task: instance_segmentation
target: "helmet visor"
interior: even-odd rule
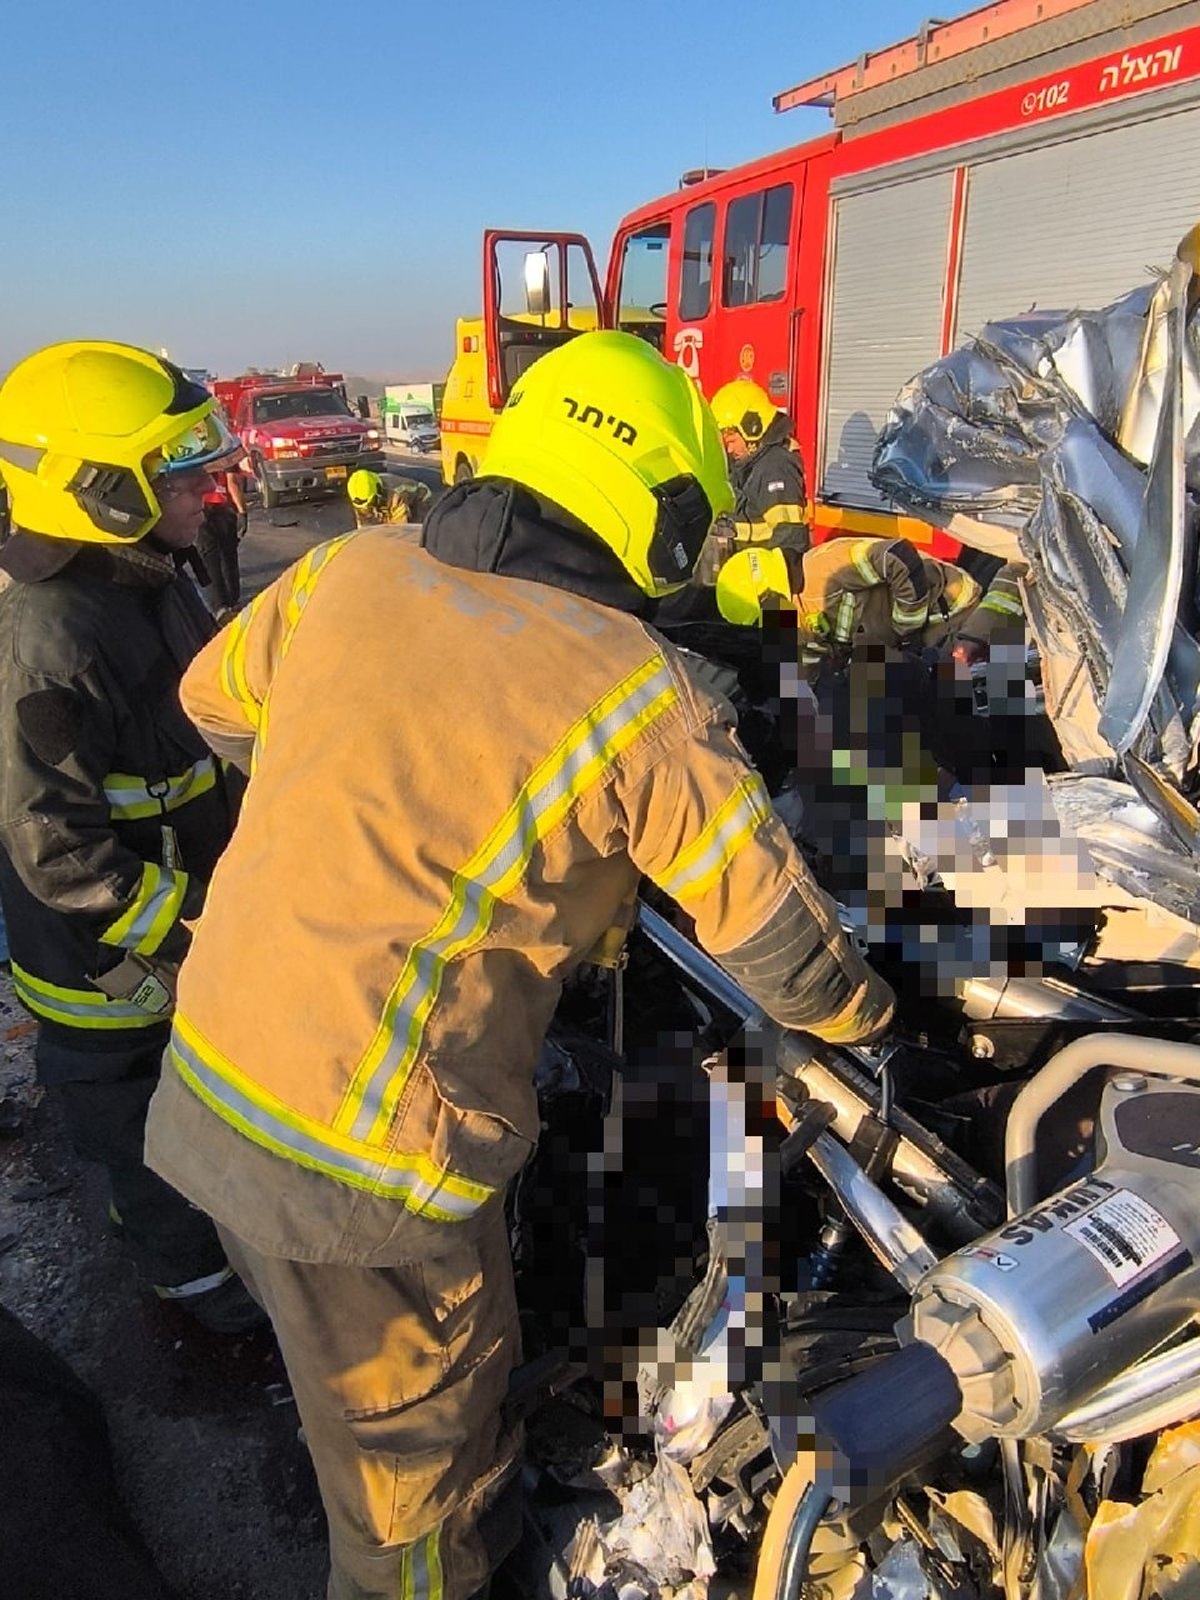
[[[240,443],[214,409],[202,416],[192,419],[178,435],[164,443],[146,465],[151,477],[168,476],[207,468],[229,460],[241,453]]]

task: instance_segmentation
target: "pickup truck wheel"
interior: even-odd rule
[[[454,484],[461,484],[471,480],[474,475],[470,462],[464,457],[459,456],[454,473]]]
[[[264,510],[271,510],[277,508],[281,501],[281,494],[269,482],[262,459],[255,459],[255,471],[262,506]]]

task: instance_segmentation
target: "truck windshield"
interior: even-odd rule
[[[435,428],[436,424],[432,412],[426,411],[408,411],[402,415],[402,423],[410,428],[417,427]]]
[[[258,396],[252,402],[252,417],[256,423],[268,423],[291,418],[337,416],[352,416],[351,412],[343,399],[330,388],[315,388]]]

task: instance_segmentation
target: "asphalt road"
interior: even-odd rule
[[[250,511],[248,533],[240,549],[244,598],[250,598],[315,545],[353,529],[354,518],[344,491],[324,498],[285,505],[268,512],[255,505]],[[438,457],[416,457],[393,454],[388,457],[388,470],[421,481],[437,494],[444,488]]]

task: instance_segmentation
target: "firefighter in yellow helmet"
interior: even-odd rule
[[[712,571],[701,574],[711,582],[725,557],[733,550],[752,545],[803,553],[809,543],[806,488],[801,458],[786,414],[778,409],[760,385],[741,377],[722,386],[713,397],[713,409],[729,461],[736,503],[732,516],[715,533],[705,559]]]
[[[518,1446],[501,1406],[519,1341],[502,1197],[539,1137],[533,1069],[564,979],[619,919],[644,873],[688,912],[700,938],[781,1023],[847,1041],[874,1036],[888,1021],[891,994],[848,944],[733,735],[728,707],[693,680],[683,658],[648,625],[658,599],[685,584],[714,517],[733,504],[713,414],[690,379],[634,336],[595,331],[546,354],[519,378],[495,427],[479,477],[440,498],[416,549],[391,528],[369,528],[311,552],[198,658],[184,681],[183,703],[218,752],[253,769],[245,807],[184,971],[168,1064],[147,1128],[150,1162],[214,1218],[272,1314],[330,1518],[333,1595],[352,1600],[391,1594],[469,1600],[512,1541]]]
[[[175,976],[214,867],[233,827],[234,799],[212,754],[177,704],[177,686],[185,665],[213,631],[193,583],[177,576],[176,559],[198,536],[211,477],[236,447],[216,414],[212,397],[169,363],[137,348],[77,341],[43,349],[19,363],[0,387],[0,463],[10,503],[11,531],[0,551],[0,565],[9,580],[0,595],[0,886],[16,995],[39,1023],[36,1058],[40,1080],[58,1092],[76,1148],[108,1169],[112,1207],[144,1283],[212,1327],[237,1333],[262,1315],[233,1276],[211,1223],[145,1167],[141,1132],[169,1030]]]
[[[382,473],[360,468],[351,474],[348,481],[348,496],[354,511],[356,526],[383,524],[401,524],[418,525],[424,522],[432,501],[431,491],[418,481],[389,473]]]

